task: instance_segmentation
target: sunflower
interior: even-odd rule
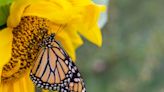
[[[97,5],[90,0],[16,0],[11,3],[9,16],[7,19],[7,27],[0,31],[0,52],[1,50],[0,57],[0,73],[1,79],[0,88],[0,92],[34,92],[35,88],[33,84],[29,78],[29,72],[31,67],[38,52],[38,45],[41,41],[44,34],[56,33],[55,39],[61,43],[63,47],[68,53],[75,62],[76,57],[75,52],[76,49],[83,44],[83,40],[81,39],[80,35],[84,36],[87,39],[98,46],[101,46],[102,42],[101,32],[97,24],[98,19],[100,14],[106,8],[103,6]]]

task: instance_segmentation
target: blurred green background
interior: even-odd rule
[[[108,7],[108,21],[106,25],[102,28],[103,40],[103,45],[101,49],[97,47],[85,40],[85,44],[77,50],[77,66],[79,67],[85,81],[87,89],[87,92],[164,92],[164,56],[163,58],[164,52],[164,11],[163,13],[164,7],[164,0],[111,0]]]

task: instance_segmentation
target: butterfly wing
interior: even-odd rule
[[[73,75],[68,86],[69,90],[69,92],[86,92],[86,90],[84,82],[79,71],[75,65],[74,64],[73,62],[73,66],[75,67],[72,67],[72,71]]]
[[[35,61],[35,63],[31,71],[30,75],[32,80],[37,86],[45,89],[56,90],[66,90],[65,87],[70,81],[73,75],[71,70],[72,64],[71,60],[70,62],[68,56],[63,50],[62,50],[57,42],[52,42],[50,47],[42,47],[40,51],[39,52],[38,56]]]
[[[71,59],[61,46],[60,46],[58,42],[54,41],[50,41],[50,45],[42,46],[37,57],[35,61],[35,63],[31,71],[30,75],[32,80],[37,86],[42,88],[56,91],[56,90],[60,92],[86,92],[83,80],[76,66],[72,61]],[[48,43],[49,41],[48,42],[45,43]]]

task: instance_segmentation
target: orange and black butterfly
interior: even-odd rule
[[[41,47],[35,62],[30,74],[30,76],[32,80],[37,87],[42,87],[40,88],[47,89],[62,92],[86,92],[85,86],[82,78],[76,66],[71,59],[64,49],[62,48],[58,42],[54,40],[54,38],[55,34],[51,34],[50,36],[46,37],[40,45],[40,47]]]

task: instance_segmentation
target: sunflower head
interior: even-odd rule
[[[63,47],[75,62],[76,57],[75,52],[76,49],[83,44],[83,40],[81,39],[80,35],[84,36],[87,39],[98,46],[101,46],[102,42],[101,32],[97,24],[98,19],[100,12],[104,10],[104,6],[96,5],[90,0],[16,0],[11,3],[10,9],[10,14],[7,23],[7,27],[0,31],[0,39],[1,41],[0,46],[0,50],[5,53],[0,53],[0,58],[1,60],[0,65],[2,85],[4,85],[7,83],[11,84],[14,87],[15,80],[20,80],[28,77],[21,77],[24,76],[28,76],[29,71],[33,64],[39,50],[39,45],[45,37],[45,35],[48,35],[52,33],[56,33],[55,39],[61,43]]]

